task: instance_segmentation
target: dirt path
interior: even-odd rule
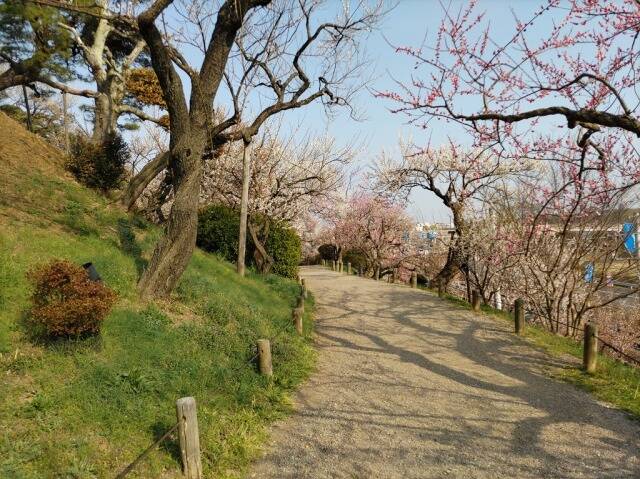
[[[317,299],[317,339],[320,357],[318,371],[303,387],[296,400],[297,413],[274,427],[268,450],[248,476],[260,478],[640,478],[640,424],[603,405],[575,387],[546,378],[542,369],[555,365],[554,360],[524,344],[509,332],[506,325],[462,311],[431,295],[403,287],[338,274],[316,267],[302,271]]]

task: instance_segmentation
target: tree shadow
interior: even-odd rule
[[[126,254],[132,257],[134,261],[139,278],[148,265],[148,261],[142,257],[142,250],[136,239],[135,233],[133,229],[133,224],[131,220],[127,218],[120,218],[117,223],[117,231],[120,244],[120,249]]]
[[[372,288],[352,288],[348,281],[365,286],[363,278],[343,281],[333,273],[314,270],[311,279],[320,312],[317,333],[321,349],[326,349],[333,358],[355,358],[354,367],[343,370],[340,375],[329,374],[314,383],[314,387],[329,388],[330,396],[350,395],[351,402],[319,402],[316,396],[310,403],[301,393],[299,415],[305,421],[316,421],[322,429],[337,423],[349,424],[349,428],[398,436],[404,432],[424,445],[433,444],[451,449],[408,449],[394,442],[379,444],[379,450],[369,450],[370,457],[383,455],[397,465],[406,464],[407,456],[424,457],[435,467],[442,461],[463,468],[470,464],[494,477],[507,473],[529,477],[579,477],[588,471],[599,477],[640,477],[638,429],[621,412],[613,410],[571,385],[551,379],[543,371],[548,368],[569,366],[566,362],[549,356],[510,333],[509,327],[452,306],[434,296],[399,286],[369,282]],[[420,408],[401,399],[403,391],[418,391],[425,396],[447,398],[434,409],[425,401]],[[488,437],[492,438],[481,451],[492,460],[480,461],[462,452]],[[313,448],[318,439],[301,431],[287,431],[296,436],[291,442]],[[358,397],[357,383],[382,391],[384,398]],[[368,442],[349,445],[349,455],[357,456],[375,444]],[[591,454],[581,441],[597,441],[599,454]],[[306,466],[312,470],[319,465],[308,459]],[[574,431],[581,431],[585,436],[573,438]],[[353,469],[352,461],[340,466]]]

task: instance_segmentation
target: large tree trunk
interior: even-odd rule
[[[213,32],[199,72],[191,74],[191,87],[190,100],[187,104],[181,77],[174,67],[170,52],[154,22],[167,6],[171,4],[171,0],[152,2],[150,7],[138,16],[139,29],[148,46],[152,65],[159,81],[171,120],[170,151],[170,166],[174,184],[175,199],[168,219],[165,234],[156,247],[148,268],[137,285],[142,298],[155,298],[167,296],[172,290],[185,270],[195,247],[197,232],[197,220],[198,204],[202,175],[202,158],[207,138],[207,126],[213,119],[212,106],[237,34],[248,11],[261,5],[267,5],[271,0],[225,0],[220,7]]]
[[[441,287],[446,290],[447,287],[456,275],[464,268],[466,261],[463,245],[463,240],[466,239],[466,224],[463,216],[464,212],[464,207],[463,203],[455,203],[450,206],[453,214],[454,230],[454,234],[451,239],[446,263],[439,273],[437,274],[433,280],[434,287]]]
[[[248,228],[256,249],[254,255],[254,257],[258,271],[262,274],[267,274],[270,272],[271,268],[275,262],[273,258],[268,253],[265,248],[256,231],[256,228],[249,221]],[[269,226],[267,222],[266,228],[265,239],[268,235],[268,230]]]
[[[163,152],[155,157],[154,159],[146,164],[139,173],[132,178],[127,187],[121,199],[122,204],[129,210],[132,210],[137,200],[152,180],[157,177],[160,173],[168,167],[171,156],[170,152]]]
[[[92,134],[92,141],[97,144],[104,144],[107,139],[117,131],[117,126],[119,115],[116,109],[116,105],[120,104],[122,100],[124,92],[124,87],[121,80],[117,76],[104,74],[106,77],[96,79],[96,85],[98,94],[94,101],[94,126]]]
[[[168,296],[175,286],[186,268],[195,248],[197,229],[197,210],[202,171],[201,156],[204,148],[205,138],[203,132],[196,132],[187,130],[181,136],[171,153],[171,168],[175,197],[167,223],[165,233],[156,247],[148,268],[144,273],[138,286],[142,298],[155,298]]]
[[[245,272],[246,241],[247,231],[248,208],[249,196],[249,190],[251,163],[251,141],[245,141],[243,151],[243,176],[240,211],[240,219],[238,243],[237,272],[240,276],[244,276]]]

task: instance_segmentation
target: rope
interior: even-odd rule
[[[159,438],[146,449],[131,463],[117,475],[115,479],[123,479],[154,449],[162,442],[170,436],[179,426],[179,422],[177,422]],[[271,338],[272,341],[279,337],[294,325],[290,322],[278,331]],[[256,351],[251,358],[246,361],[250,364],[258,358],[258,352]],[[239,367],[236,368],[232,371],[238,371],[246,363],[242,363]]]
[[[139,463],[156,447],[178,428],[180,422],[177,422],[158,439],[146,449],[130,464],[121,472],[117,475],[115,479],[122,479],[133,470],[138,463]]]
[[[639,366],[640,366],[640,360],[633,357],[611,344],[602,339],[599,335],[595,335],[596,339],[603,345],[602,351],[605,347],[610,349],[624,358],[628,361]],[[580,332],[584,334],[585,330],[579,326],[570,324],[559,320],[554,320],[553,322],[560,325],[567,326],[572,329]],[[534,310],[525,310],[525,314],[537,316]],[[546,326],[544,322],[540,321],[537,323],[542,324],[543,327]],[[527,321],[531,324],[536,324],[536,321]],[[461,299],[467,300],[462,296],[457,296]]]

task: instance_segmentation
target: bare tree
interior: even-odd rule
[[[195,244],[198,197],[202,175],[202,159],[224,143],[241,139],[249,143],[267,119],[278,113],[322,100],[327,107],[349,105],[349,95],[343,95],[340,86],[357,77],[353,62],[359,47],[357,40],[358,34],[369,31],[381,12],[377,3],[371,8],[364,2],[339,14],[335,22],[318,22],[313,19],[319,16],[320,6],[318,2],[270,2],[266,0],[226,1],[215,13],[216,23],[207,42],[201,68],[197,71],[187,64],[177,48],[168,43],[154,22],[172,2],[166,0],[156,2],[138,17],[138,24],[151,52],[152,63],[161,85],[171,120],[170,153],[160,158],[169,162],[174,193],[174,202],[168,219],[166,234],[157,247],[149,266],[140,283],[141,295],[150,297],[166,295],[170,292],[187,265]],[[233,101],[233,112],[224,120],[214,123],[213,100],[222,80],[227,86]],[[267,99],[268,106],[262,108],[250,121],[243,117],[242,92],[253,91]],[[176,67],[182,69],[191,81],[191,96],[188,106]],[[232,52],[237,53],[237,70],[227,64]],[[203,32],[212,17],[204,11]],[[273,48],[274,41],[282,41],[282,47]],[[245,22],[252,27],[242,28]],[[267,7],[257,12],[259,6]]]
[[[451,142],[447,145],[437,149],[428,148],[422,149],[403,147],[404,154],[399,161],[382,157],[376,167],[379,188],[386,192],[399,193],[406,196],[416,187],[432,192],[452,212],[455,235],[449,245],[447,261],[442,269],[433,280],[435,285],[447,286],[456,274],[461,271],[468,275],[468,256],[465,244],[469,228],[467,215],[474,202],[480,199],[481,195],[510,178],[527,172],[531,166],[526,162],[513,162],[489,150],[480,148],[467,149]]]

